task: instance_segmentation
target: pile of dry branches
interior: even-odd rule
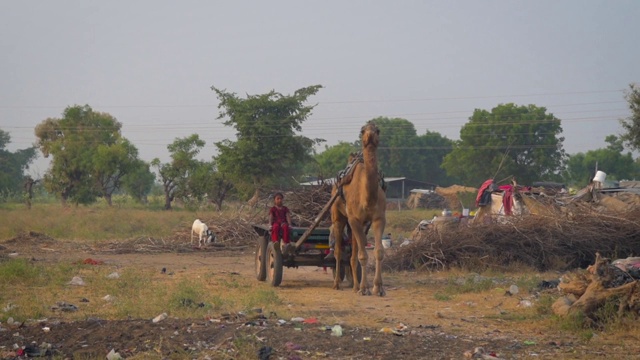
[[[501,269],[515,265],[526,265],[542,271],[551,270],[562,270],[586,266],[593,263],[597,252],[611,258],[620,258],[640,255],[640,208],[629,213],[616,216],[594,213],[580,214],[572,217],[540,216],[512,217],[507,224],[483,224],[461,225],[440,230],[430,229],[420,232],[409,246],[399,247],[385,259],[386,267],[396,270],[434,270],[455,267],[476,270],[491,268]]]
[[[284,205],[288,207],[291,212],[292,220],[294,226],[307,227],[311,225],[322,209],[329,201],[331,197],[331,185],[325,184],[320,186],[310,186],[300,187],[290,191],[280,191],[284,196]],[[260,223],[268,223],[268,210],[273,204],[273,196],[277,191],[273,191],[269,196],[262,199],[258,202],[257,208],[261,210],[263,219]],[[327,212],[320,223],[320,226],[330,226],[330,214]]]

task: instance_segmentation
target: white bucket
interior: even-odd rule
[[[470,209],[466,208],[463,208],[462,211],[462,216],[467,217],[468,217],[470,213]]]
[[[382,239],[382,244],[383,248],[387,249],[391,247],[391,239]]]
[[[604,183],[606,179],[606,173],[602,171],[597,171],[594,178],[593,177],[593,181],[600,182],[600,183]]]

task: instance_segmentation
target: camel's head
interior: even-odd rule
[[[361,139],[363,147],[370,146],[377,147],[379,142],[379,135],[380,131],[374,122],[370,121],[361,128]]]

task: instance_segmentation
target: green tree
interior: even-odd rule
[[[100,196],[109,197],[120,185],[120,180],[129,169],[128,164],[119,164],[120,161],[130,161],[137,157],[137,149],[121,136],[121,123],[108,113],[97,112],[87,105],[82,106],[76,105],[65,108],[62,118],[48,118],[36,126],[35,133],[38,139],[36,144],[46,157],[52,156],[51,165],[44,177],[44,186],[49,192],[59,195],[64,206],[69,199],[76,204],[87,204],[93,202]]]
[[[415,177],[415,169],[423,165],[414,163],[411,159],[415,159],[415,154],[418,149],[417,133],[414,124],[405,119],[397,118],[378,117],[372,120],[376,124],[380,131],[380,137],[377,154],[380,167],[385,175]]]
[[[123,178],[129,173],[135,171],[135,167],[138,166],[138,150],[127,139],[120,138],[110,145],[104,144],[98,145],[93,158],[93,164],[92,177],[95,181],[95,184],[102,197],[106,200],[110,207],[112,204],[112,196],[115,191],[123,187]]]
[[[620,120],[622,126],[625,131],[621,136],[622,141],[629,145],[630,149],[639,150],[640,148],[640,89],[637,84],[630,84],[630,89],[625,94],[625,98],[628,102],[628,104],[631,114],[628,118]]]
[[[177,196],[179,198],[191,195],[189,185],[190,177],[193,176],[201,165],[201,162],[194,158],[205,145],[205,142],[199,138],[198,134],[193,134],[188,137],[182,138],[176,138],[173,143],[167,146],[170,153],[171,161],[168,163],[161,163],[159,159],[155,158],[150,164],[157,168],[160,179],[163,185],[165,200],[165,210],[170,210],[172,207],[172,203]]]
[[[350,153],[356,152],[360,149],[353,143],[341,141],[337,144],[332,146],[325,146],[324,151],[315,155],[314,159],[307,168],[306,174],[313,175],[321,179],[327,179],[336,177],[337,173],[346,167],[348,158]]]
[[[546,114],[546,108],[533,105],[521,106],[511,104],[501,104],[489,111],[476,109],[460,132],[460,140],[455,142],[453,151],[444,157],[443,167],[449,176],[458,177],[465,185],[478,186],[487,179],[496,177],[496,181],[509,176],[515,176],[518,182],[524,184],[539,180],[557,180],[564,161],[565,153],[562,147],[563,137],[558,136],[562,131],[560,119],[551,114]]]
[[[17,193],[21,192],[24,180],[24,171],[28,168],[30,163],[37,158],[36,148],[34,147],[18,150],[15,152],[11,152],[6,149],[6,146],[11,143],[11,138],[9,133],[0,129],[0,191],[11,192]]]
[[[150,164],[138,159],[134,163],[130,172],[129,172],[122,178],[123,188],[132,198],[141,203],[147,203],[147,195],[150,193],[155,181],[155,174],[150,171]]]
[[[314,145],[322,141],[321,139],[311,139],[298,134],[302,129],[301,125],[308,117],[314,107],[303,105],[309,97],[316,94],[322,86],[316,85],[296,90],[293,95],[286,96],[274,91],[259,95],[249,95],[245,98],[240,98],[235,94],[211,87],[218,97],[220,113],[217,119],[221,120],[226,119],[223,124],[235,128],[237,141],[224,140],[215,144],[218,150],[218,155],[215,159],[219,170],[229,178],[243,195],[253,194],[252,200],[257,201],[261,192],[267,185],[282,187],[292,183],[292,178],[299,173],[306,162],[311,160]]]
[[[419,180],[436,184],[443,186],[448,186],[457,182],[456,178],[448,175],[442,166],[445,156],[449,154],[452,150],[454,142],[450,139],[437,132],[428,131],[424,134],[419,136],[417,140],[417,148],[420,150],[415,152],[415,158],[409,158],[409,160],[415,163],[413,167],[415,174],[411,177]]]
[[[579,187],[586,186],[593,178],[597,169],[606,172],[608,180],[636,179],[640,174],[640,169],[632,156],[631,151],[623,155],[623,140],[614,135],[609,135],[604,139],[609,145],[605,148],[585,152],[569,156],[563,176],[566,183]]]
[[[223,174],[217,170],[215,162],[200,162],[195,169],[193,173],[188,180],[189,193],[191,198],[200,202],[206,199],[215,205],[219,211],[222,210],[222,205],[227,196],[233,189],[233,184],[227,180]]]

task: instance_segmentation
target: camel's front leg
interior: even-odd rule
[[[382,274],[382,264],[384,256],[384,249],[382,245],[382,237],[386,221],[385,216],[380,219],[375,220],[372,224],[372,228],[374,233],[375,241],[375,248],[374,252],[375,258],[375,272],[374,279],[373,294],[385,297],[386,293],[383,287]]]
[[[375,248],[374,253],[376,260],[376,270],[375,274],[373,278],[373,295],[385,296],[386,294],[382,285],[382,261],[384,258],[384,249],[382,246],[382,233],[384,232],[385,220],[383,217],[381,220],[377,220],[373,222],[372,227],[373,231],[373,235],[375,239]]]
[[[366,236],[364,232],[364,228],[363,224],[357,221],[349,222],[350,223],[355,241],[354,245],[352,239],[352,246],[357,247],[358,254],[357,255],[361,268],[362,277],[360,280],[359,288],[357,292],[362,295],[371,295],[368,282],[367,275],[367,269],[368,255],[366,251]],[[357,271],[357,267],[353,267],[354,263],[352,260],[352,270],[356,275]],[[355,289],[355,280],[354,283],[354,291]]]
[[[352,271],[353,287],[353,291],[357,293],[359,289],[360,285],[360,278],[357,270],[358,266],[358,248],[357,243],[355,239],[352,234],[351,239],[351,246],[350,269],[351,273]]]
[[[341,271],[342,263],[341,263],[343,247],[343,233],[345,225],[337,222],[334,222],[331,229],[331,235],[329,236],[334,236],[335,241],[334,246],[335,268],[335,273],[333,289],[340,290],[340,283],[342,280],[340,275]]]

